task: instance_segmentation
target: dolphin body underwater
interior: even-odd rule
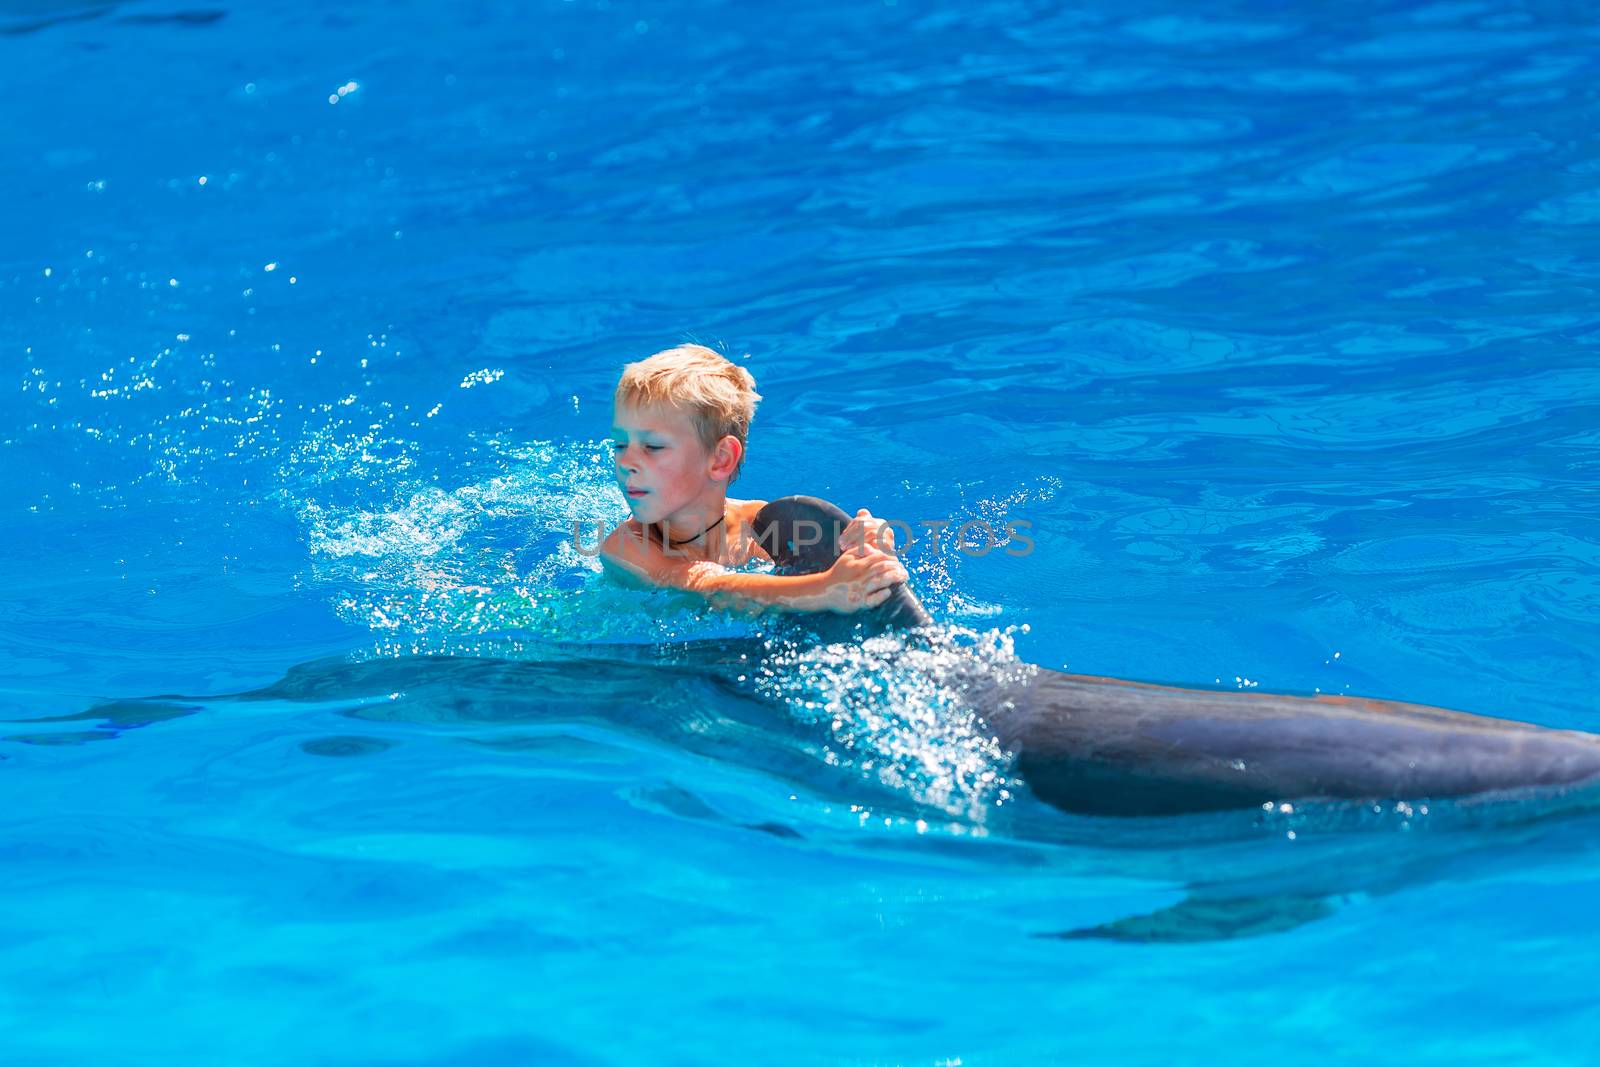
[[[1573,815],[1600,815],[1600,736],[1416,705],[1366,699],[1195,690],[1036,669],[998,675],[975,658],[967,671],[959,651],[942,662],[994,737],[1035,802],[1012,806],[997,837],[866,841],[847,834],[838,847],[913,851],[919,861],[977,853],[983,863],[1009,862],[1183,885],[1188,896],[1156,912],[1041,936],[1151,942],[1211,941],[1283,931],[1322,917],[1343,897],[1399,891],[1430,877],[1501,872],[1520,848],[1521,863],[1600,848],[1600,835],[1572,826]],[[548,645],[533,660],[434,655],[352,662],[339,658],[298,665],[272,685],[232,695],[118,700],[29,724],[94,722],[101,737],[226,705],[322,704],[352,719],[480,729],[553,724],[558,731],[593,724],[643,735],[690,754],[758,769],[818,797],[917,818],[936,815],[900,790],[870,778],[846,761],[818,759],[825,731],[787,715],[747,679],[772,646],[755,639],[712,639],[666,645]],[[813,573],[832,565],[848,515],[824,500],[790,496],[770,502],[756,518],[756,533],[782,573]],[[787,616],[811,645],[892,634],[903,653],[922,643],[939,649],[942,632],[903,583],[878,608],[853,616]],[[689,789],[669,783],[629,791],[631,803],[669,816],[729,824],[786,838],[819,838],[827,829],[728,818]],[[1397,837],[1368,801],[1402,800],[1433,803],[1431,830]],[[1318,810],[1330,815],[1298,842],[1261,830],[1279,809]],[[347,757],[382,751],[388,741],[347,735],[302,744],[313,755]],[[474,745],[561,752],[561,734],[465,736]],[[43,733],[6,736],[11,741],[58,745],[68,735]]]

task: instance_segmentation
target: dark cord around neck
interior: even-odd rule
[[[703,537],[724,522],[725,514],[698,534],[688,538],[680,540],[669,540],[670,547],[680,547]],[[663,532],[665,537],[666,529],[665,524],[663,524]]]

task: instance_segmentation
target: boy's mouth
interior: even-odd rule
[[[627,497],[636,499],[648,494],[648,490],[629,488],[625,490]]]

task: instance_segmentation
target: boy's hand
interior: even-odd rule
[[[891,554],[896,552],[894,529],[883,520],[872,517],[868,509],[861,508],[841,533],[839,543],[841,554],[847,554],[866,545]]]
[[[909,579],[905,568],[893,554],[863,543],[840,555],[826,573],[826,609],[837,613],[849,614],[877,606],[888,598],[892,586]]]

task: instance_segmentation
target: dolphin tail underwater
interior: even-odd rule
[[[1069,674],[1040,668],[1023,682],[998,684],[978,701],[986,722],[1003,745],[1015,755],[1017,771],[1038,798],[1069,813],[1104,816],[1173,815],[1255,807],[1271,802],[1308,799],[1455,798],[1523,790],[1576,788],[1600,780],[1600,736],[1414,704],[1360,698],[1201,690]],[[839,508],[815,497],[792,496],[769,502],[755,518],[755,533],[783,573],[825,571],[838,556],[838,535],[850,518]],[[925,626],[932,619],[903,582],[883,605],[861,614],[868,629],[881,630]]]

